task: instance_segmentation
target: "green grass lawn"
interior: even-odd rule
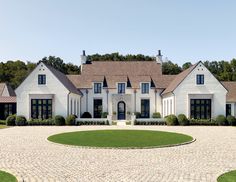
[[[236,182],[236,170],[234,171],[232,171],[224,174],[220,176],[217,180],[217,182]]]
[[[118,148],[127,147],[135,147],[139,148],[148,147],[157,147],[161,146],[168,145],[178,144],[190,141],[193,139],[192,137],[187,135],[175,133],[158,131],[138,130],[94,130],[92,131],[84,131],[65,133],[54,135],[49,137],[48,140],[54,142],[64,144],[79,146],[105,147],[115,147],[113,148],[120,147]]]
[[[15,178],[13,175],[12,175],[6,172],[2,171],[0,171],[0,181],[3,182],[17,182],[16,176]]]
[[[7,126],[5,125],[0,125],[0,129],[7,128]]]

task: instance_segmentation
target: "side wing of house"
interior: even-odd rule
[[[77,109],[79,104],[78,104],[80,97],[80,95],[71,92],[60,79],[63,79],[63,74],[41,62],[30,74],[21,84],[16,90],[17,100],[17,115],[24,115],[27,119],[32,118],[40,118],[44,119],[52,117],[56,115],[61,115],[65,117],[70,113],[74,114],[78,113]]]
[[[201,61],[192,68],[186,76],[179,84],[174,90],[173,93],[175,100],[175,115],[181,114],[185,114],[188,118],[199,118],[204,119],[209,118],[213,118],[220,114],[225,115],[226,107],[226,98],[227,90],[214,76],[204,65]]]

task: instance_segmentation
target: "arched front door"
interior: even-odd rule
[[[118,111],[118,120],[125,120],[126,118],[126,106],[125,102],[121,101],[119,102],[118,103],[118,107],[117,105]]]

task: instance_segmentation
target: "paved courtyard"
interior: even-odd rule
[[[70,181],[133,181],[182,182],[211,182],[215,182],[217,177],[221,174],[229,170],[236,169],[236,127],[178,127],[156,126],[127,126],[123,127],[111,126],[80,126],[50,127],[31,126],[27,127],[14,127],[0,130],[0,170],[4,170],[10,172],[16,176],[19,181],[43,181],[47,182],[52,181],[57,181],[61,182]],[[53,134],[70,131],[83,130],[104,129],[107,128],[147,129],[154,130],[171,131],[184,133],[192,136],[197,139],[194,143],[182,146],[166,148],[125,150],[105,149],[88,149],[75,147],[65,146],[48,142],[47,137]]]

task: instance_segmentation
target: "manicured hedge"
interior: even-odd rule
[[[9,126],[15,126],[16,116],[17,115],[11,115],[7,117],[6,121],[6,125]]]
[[[0,125],[6,125],[6,120],[0,120]]]
[[[103,112],[101,116],[103,118],[107,118],[108,114],[108,112]]]
[[[25,117],[23,116],[16,116],[15,125],[18,126],[23,126],[27,125],[27,121]]]
[[[54,119],[50,118],[52,119],[44,119],[46,120],[38,119],[31,119],[28,121],[28,125],[33,126],[37,126],[42,125],[40,126],[51,125],[55,125],[55,123]]]
[[[178,121],[179,125],[185,126],[189,125],[189,121],[187,117],[183,114],[179,114],[178,117]]]
[[[106,120],[102,121],[90,120],[82,121],[78,120],[80,121],[77,121],[77,125],[109,125],[109,121],[108,120],[104,121]]]
[[[71,115],[67,116],[67,117],[65,121],[66,125],[75,125],[76,120],[76,116],[74,115]]]
[[[213,126],[217,125],[216,121],[211,119],[190,119],[189,124],[192,125],[200,125],[209,126]]]
[[[152,116],[152,118],[161,118],[161,114],[158,112],[154,112]]]
[[[136,116],[136,120],[137,119],[141,117],[141,113],[139,112],[134,112],[134,115]]]
[[[229,115],[228,117],[227,115],[227,120],[229,125],[234,126],[236,126],[236,118],[233,116]]]
[[[171,114],[172,115],[168,115],[166,118],[166,121],[167,125],[178,125],[179,124],[178,121],[177,117],[175,115]]]
[[[64,117],[60,115],[56,115],[54,119],[56,127],[57,126],[61,126],[65,125],[65,118]]]
[[[163,119],[163,121],[155,121],[151,120],[150,122],[147,118],[146,122],[145,120],[141,121],[136,120],[134,121],[134,125],[166,125],[166,123]]]
[[[223,115],[218,115],[216,118],[216,123],[221,126],[229,125],[228,124],[228,122],[225,116]]]

